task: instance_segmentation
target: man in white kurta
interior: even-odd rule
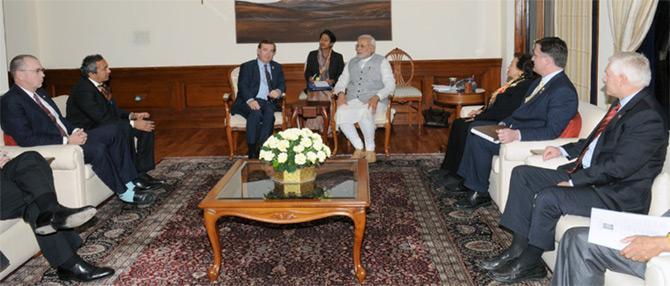
[[[337,126],[351,143],[355,147],[352,159],[365,158],[369,162],[376,161],[374,136],[375,138],[375,114],[384,114],[388,106],[388,97],[395,89],[395,82],[391,66],[387,59],[380,55],[375,53],[375,39],[369,35],[360,35],[357,41],[356,48],[357,56],[348,62],[335,87],[334,91],[338,96],[337,103],[338,107],[335,117]],[[356,122],[360,126],[363,136],[362,142],[355,127]]]

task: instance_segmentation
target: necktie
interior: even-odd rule
[[[58,123],[56,119],[52,113],[44,106],[36,93],[33,93],[33,97],[35,101],[38,105],[47,115],[50,119],[56,126],[61,136],[66,137],[67,137],[67,133],[65,131]]]
[[[264,65],[265,69],[265,76],[267,81],[268,89],[271,90],[272,88],[272,80],[271,75],[268,68],[268,64],[266,64]]]
[[[538,85],[533,91],[530,96],[526,97],[525,102],[527,102],[529,101],[535,96],[542,91],[543,87],[544,87],[544,83],[541,81]]]
[[[105,85],[101,84],[97,86],[99,90],[108,101],[111,101],[112,97],[112,95],[110,91],[109,91]]]
[[[588,149],[590,144],[592,143],[594,139],[598,137],[612,120],[615,116],[621,106],[618,101],[617,104],[612,107],[600,122],[597,128],[595,133],[589,139],[586,143],[581,151],[574,167],[567,172],[574,173],[582,164],[582,160]]]

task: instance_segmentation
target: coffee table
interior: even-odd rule
[[[219,231],[216,225],[217,220],[223,216],[235,216],[274,224],[288,224],[306,222],[332,216],[347,216],[354,221],[354,237],[353,260],[355,274],[359,282],[363,282],[366,276],[366,271],[361,262],[361,249],[366,220],[366,208],[370,206],[368,164],[364,159],[357,160],[330,160],[316,169],[317,175],[315,182],[317,194],[326,193],[315,198],[312,192],[303,195],[310,198],[297,197],[283,198],[280,190],[271,178],[274,171],[266,163],[256,160],[237,160],[200,203],[198,207],[204,210],[204,222],[212,248],[214,260],[208,271],[208,276],[211,281],[216,281],[220,273],[222,255],[219,237]]]

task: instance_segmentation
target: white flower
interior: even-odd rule
[[[302,165],[306,163],[307,158],[304,154],[300,153],[300,154],[295,155],[295,163],[299,165]]]
[[[304,147],[305,148],[309,148],[312,144],[313,143],[312,140],[311,140],[306,137],[302,137],[304,138],[300,141],[300,145]]]
[[[283,152],[279,154],[277,158],[277,162],[280,163],[285,163],[287,161],[288,155],[288,154]]]
[[[311,134],[311,138],[314,142],[315,141],[321,142],[321,135],[314,133]]]
[[[304,151],[306,149],[301,145],[297,145],[293,147],[293,151],[297,153],[300,153]]]
[[[308,159],[310,163],[315,163],[315,162],[317,159],[317,154],[312,151],[308,151],[310,152],[307,152],[307,159]]]
[[[277,149],[282,152],[286,152],[289,146],[290,146],[290,142],[287,140],[280,140],[277,145]]]
[[[290,140],[295,140],[298,138],[299,134],[299,129],[293,128],[285,130],[281,132],[280,131],[280,135],[285,139]]]
[[[323,144],[319,139],[318,141],[314,141],[313,144],[313,148],[316,150],[321,150],[323,145]]]
[[[331,152],[330,148],[326,145],[325,146],[324,144],[322,149],[324,153],[325,153],[327,157],[330,157],[331,156]]]
[[[261,150],[259,155],[259,159],[266,161],[272,161],[274,156],[274,153],[270,151],[262,150]]]
[[[324,162],[326,158],[326,154],[322,151],[318,151],[316,155],[319,161],[320,162]]]

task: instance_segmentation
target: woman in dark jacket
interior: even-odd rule
[[[529,86],[538,75],[533,72],[533,63],[529,54],[515,54],[514,59],[507,68],[508,81],[501,87],[491,95],[488,105],[478,110],[470,112],[466,117],[457,119],[452,123],[447,150],[444,159],[440,168],[431,172],[430,175],[437,186],[449,185],[458,183],[460,178],[456,174],[463,154],[470,125],[472,121],[479,120],[500,121],[512,114],[524,101],[525,96],[528,91]],[[450,180],[446,178],[453,178]]]
[[[336,52],[332,49],[336,39],[334,33],[329,30],[325,30],[320,34],[319,49],[310,52],[307,59],[304,75],[306,81],[327,81],[331,86],[335,85],[344,68],[344,63],[342,55]]]

